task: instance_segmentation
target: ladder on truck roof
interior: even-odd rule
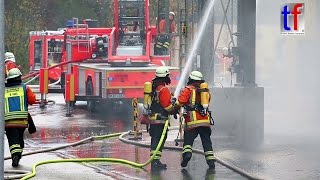
[[[77,29],[76,30],[75,38],[72,40],[76,41],[78,48],[78,52],[83,52],[88,53],[90,50],[90,38],[89,33],[88,24],[79,24],[79,19],[77,18],[73,18],[73,28]],[[82,46],[86,47],[84,49],[79,47],[84,47]],[[80,31],[83,29],[84,29],[84,31]]]

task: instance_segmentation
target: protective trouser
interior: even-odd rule
[[[151,139],[151,148],[150,155],[151,157],[153,153],[156,149],[161,137],[163,129],[164,129],[164,124],[150,124],[149,135],[150,133]],[[166,133],[163,142],[159,150],[154,159],[155,160],[160,160],[163,147],[165,142],[167,138],[167,131]]]
[[[159,35],[157,39],[157,42],[155,46],[155,55],[167,55],[169,54],[169,50],[168,52],[170,45],[171,41],[170,37],[169,37],[166,35]]]
[[[211,129],[208,127],[198,127],[184,132],[184,136],[183,155],[183,161],[187,162],[191,159],[192,155],[192,147],[195,139],[200,133],[201,142],[202,140],[202,145],[204,150],[205,156],[207,163],[209,166],[213,166],[215,161],[214,153],[213,152],[212,143],[210,138],[211,134]]]
[[[25,128],[5,128],[6,134],[8,141],[10,151],[12,159],[14,156],[18,156],[20,159],[24,146],[24,134]]]

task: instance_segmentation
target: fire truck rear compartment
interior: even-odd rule
[[[90,111],[94,108],[98,106],[105,106],[112,107],[117,110],[122,109],[122,107],[130,107],[132,99],[136,97],[142,98],[141,92],[145,81],[151,81],[154,77],[155,69],[159,66],[151,65],[144,67],[113,67],[108,64],[92,64],[82,63],[84,64],[75,65],[73,71],[77,79],[75,85],[76,101],[87,101],[87,105]],[[179,68],[170,67],[171,74],[172,84],[176,84],[179,79]]]

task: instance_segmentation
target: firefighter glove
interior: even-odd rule
[[[36,127],[32,118],[30,114],[28,112],[28,124],[29,124],[28,128],[28,132],[31,134],[32,134],[36,132]]]

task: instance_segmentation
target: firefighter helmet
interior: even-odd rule
[[[156,74],[155,72],[156,77],[165,77],[170,74],[170,73],[169,69],[165,66],[161,66],[156,69]]]
[[[197,71],[192,71],[189,77],[190,79],[195,80],[203,80],[203,76],[201,72]]]
[[[17,68],[13,68],[8,71],[7,79],[11,79],[22,76],[22,75],[21,71]]]
[[[15,62],[15,57],[13,53],[11,52],[6,52],[5,55],[5,61],[4,59],[5,62],[10,60],[11,61]]]

